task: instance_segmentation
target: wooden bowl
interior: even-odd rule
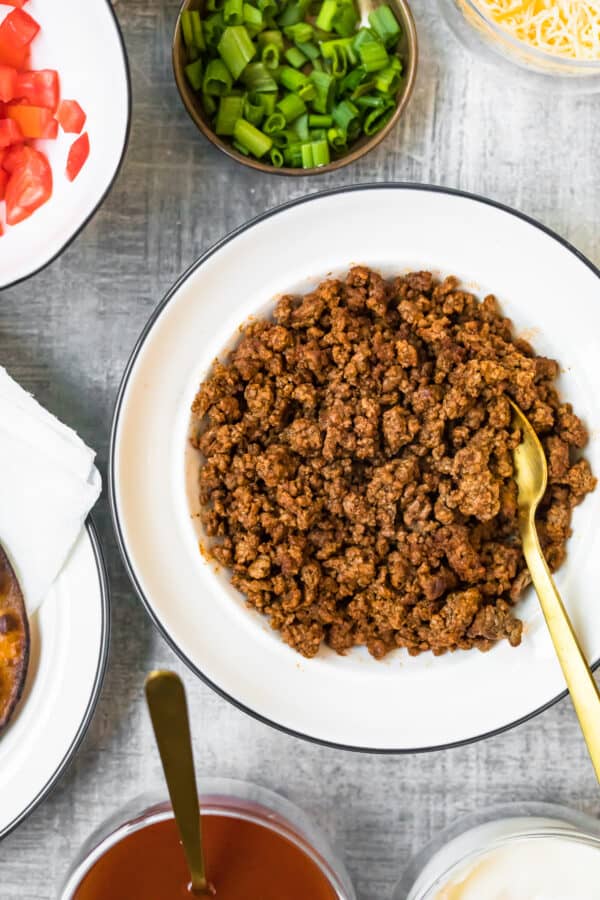
[[[334,159],[327,165],[305,169],[274,166],[251,157],[246,157],[235,149],[229,141],[216,134],[202,106],[199,95],[189,85],[184,70],[187,60],[181,32],[181,13],[186,10],[202,9],[204,0],[183,0],[177,19],[172,45],[172,63],[177,87],[185,108],[197,127],[212,144],[235,161],[258,171],[273,174],[297,176],[320,175],[346,166],[364,156],[380,143],[395,126],[406,108],[414,87],[418,60],[418,38],[412,13],[406,0],[395,0],[401,16],[402,35],[397,51],[404,64],[404,73],[397,97],[397,106],[392,117],[382,129],[372,136],[364,136],[356,141],[344,156]]]

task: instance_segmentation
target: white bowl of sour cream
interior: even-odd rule
[[[493,809],[469,818],[436,838],[413,862],[394,894],[394,900],[519,900],[597,900],[600,896],[600,823],[577,812],[549,804],[527,804]]]

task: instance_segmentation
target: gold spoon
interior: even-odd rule
[[[513,424],[522,430],[522,442],[514,451],[515,474],[518,490],[519,526],[524,556],[570,693],[598,780],[600,783],[600,693],[577,639],[540,547],[535,522],[536,509],[545,492],[547,483],[547,466],[544,451],[531,424],[517,405],[510,400],[513,411]]]
[[[201,896],[212,896],[213,892],[207,880],[202,844],[199,803],[196,783],[187,705],[184,687],[178,675],[170,671],[159,670],[148,674],[145,685],[146,698],[174,813],[190,874],[192,892]]]

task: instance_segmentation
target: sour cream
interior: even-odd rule
[[[576,839],[547,835],[540,835],[511,841],[486,852],[451,876],[451,880],[433,895],[436,900],[600,900],[600,848]]]

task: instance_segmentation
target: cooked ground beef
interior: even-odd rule
[[[200,496],[213,557],[231,570],[231,581],[292,647],[308,658],[316,655],[323,641],[340,653],[363,644],[378,660],[395,647],[405,647],[411,655],[430,650],[437,655],[456,648],[485,650],[504,637],[514,646],[521,642],[522,625],[512,609],[529,580],[519,541],[512,453],[521,436],[512,426],[508,395],[526,412],[541,439],[548,457],[549,485],[537,518],[542,546],[553,570],[563,563],[572,510],[596,484],[588,463],[575,455],[588,442],[585,426],[559,397],[553,383],[559,371],[556,361],[538,356],[526,341],[516,338],[492,295],[480,302],[451,276],[438,283],[429,272],[416,272],[388,281],[366,267],[355,267],[344,280],[327,280],[307,296],[282,296],[271,320],[251,321],[225,363],[217,362],[193,403],[194,445],[201,451]]]

